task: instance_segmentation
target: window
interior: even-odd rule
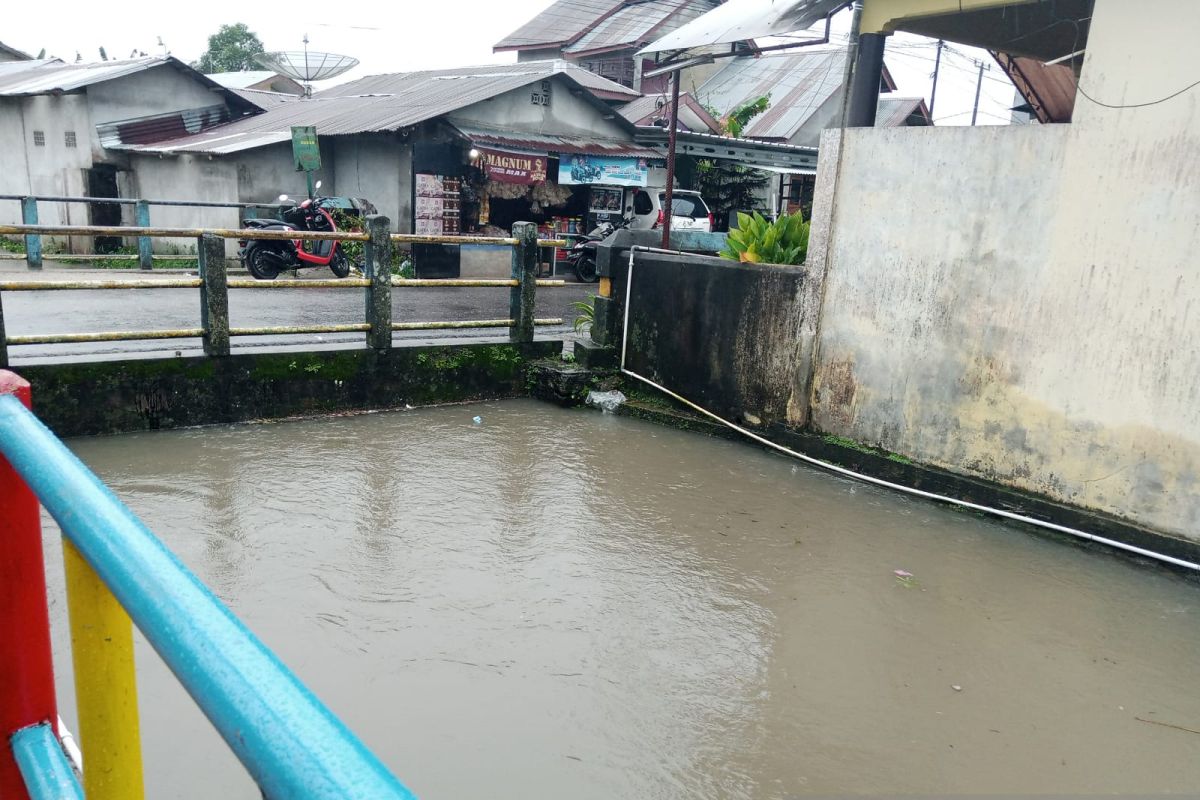
[[[66,147],[71,148],[75,148],[77,145],[75,131],[66,131],[64,134],[64,142]]]
[[[38,147],[45,147],[45,136],[44,131],[35,130],[33,133],[33,137],[34,145]]]
[[[679,217],[689,217],[695,219],[707,217],[708,211],[701,199],[685,195],[681,196],[674,196],[672,200],[672,216]],[[665,202],[665,193],[660,193],[660,206]]]

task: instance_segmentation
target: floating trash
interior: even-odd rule
[[[481,416],[477,415],[473,417],[473,423],[477,425],[481,424],[483,420]]]
[[[593,405],[601,408],[604,413],[613,413],[619,406],[625,402],[627,398],[622,392],[615,390],[602,392],[594,391],[589,391],[586,401],[589,405]]]

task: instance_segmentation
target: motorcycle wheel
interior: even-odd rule
[[[280,270],[271,263],[264,248],[256,244],[252,244],[247,250],[245,256],[246,267],[253,277],[259,280],[274,280],[278,275]]]
[[[330,262],[329,266],[333,274],[338,278],[345,278],[350,274],[351,266],[350,261],[340,246],[338,246]]]
[[[593,283],[597,282],[599,278],[598,274],[598,270],[594,259],[589,257],[583,257],[574,264],[574,270],[577,278],[580,282]]]

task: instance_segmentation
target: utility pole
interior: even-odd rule
[[[680,91],[681,70],[677,69],[671,73],[671,104],[669,116],[668,151],[666,185],[665,191],[662,236],[662,249],[670,249],[670,235],[673,212],[673,187],[675,176],[679,97]]]
[[[930,119],[933,119],[936,97],[937,83],[939,75],[940,63],[941,56],[944,45],[944,40],[939,39],[937,43],[935,61],[935,66],[932,78],[933,83],[930,97],[929,108],[929,113]]]
[[[977,117],[983,76],[985,69],[990,69],[990,65],[981,60],[975,62],[979,69],[974,104],[972,114],[971,125],[975,127]]]

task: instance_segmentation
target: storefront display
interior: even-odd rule
[[[461,179],[447,176],[424,174],[417,174],[415,189],[415,232],[420,235],[440,235],[461,233]]]
[[[648,185],[649,168],[647,160],[631,157],[602,156],[586,154],[564,155],[560,159],[558,173],[558,183],[563,185],[582,184],[597,184],[615,186],[630,186],[643,187]]]

